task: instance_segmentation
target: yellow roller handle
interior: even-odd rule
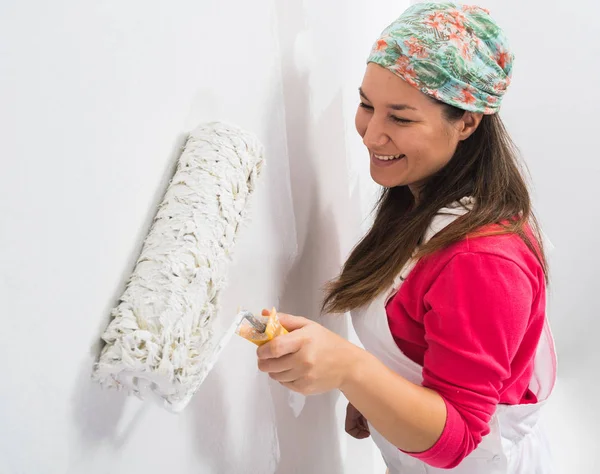
[[[240,334],[246,339],[258,346],[262,346],[276,337],[280,335],[287,334],[288,332],[281,324],[277,315],[277,310],[274,308],[269,312],[263,309],[262,316],[268,316],[268,320],[266,329],[264,333],[256,333]]]

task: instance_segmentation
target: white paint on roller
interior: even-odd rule
[[[185,407],[214,364],[218,355],[232,334],[231,329],[219,340],[215,340],[212,324],[217,313],[219,293],[224,286],[232,250],[264,160],[263,146],[257,138],[237,127],[218,122],[201,126],[191,133],[179,162],[174,176],[161,203],[136,265],[118,305],[112,312],[113,318],[103,335],[106,345],[95,368],[94,378],[106,387],[124,388],[140,397],[151,390],[165,400],[165,406],[172,411],[180,411]]]

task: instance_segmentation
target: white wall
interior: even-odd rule
[[[103,392],[88,380],[97,348],[97,341],[136,258],[187,131],[203,120],[227,119],[257,133],[266,146],[270,160],[266,182],[255,202],[256,219],[242,241],[230,292],[224,298],[224,313],[231,315],[238,303],[255,307],[277,303],[282,278],[291,264],[296,245],[289,186],[280,67],[274,10],[271,1],[231,2],[228,9],[218,2],[84,2],[61,0],[52,3],[4,1],[0,5],[0,78],[2,141],[0,260],[0,296],[3,327],[0,337],[0,362],[4,382],[0,387],[0,472],[14,474],[162,472],[171,470],[183,473],[273,472],[276,465],[277,430],[267,381],[258,377],[251,347],[236,340],[185,414],[176,418],[160,408],[110,392]],[[251,285],[246,275],[261,272],[262,285]]]
[[[18,2],[11,0],[0,3],[0,123],[1,127],[0,225],[0,365],[4,382],[0,387],[0,472],[14,474],[166,472],[214,474],[307,473],[356,473],[382,470],[381,460],[370,442],[350,441],[342,431],[345,402],[337,393],[310,398],[298,419],[293,417],[285,391],[257,371],[252,345],[235,338],[186,411],[177,417],[155,405],[102,390],[88,380],[102,330],[132,268],[188,130],[204,120],[227,119],[255,132],[267,147],[268,170],[254,202],[253,220],[241,236],[229,286],[223,297],[223,324],[239,305],[254,308],[275,304],[297,314],[316,317],[321,284],[333,277],[360,231],[361,219],[348,202],[360,207],[372,189],[345,155],[353,156],[352,115],[365,56],[374,38],[388,18],[399,13],[391,1],[375,15],[361,1],[350,2],[344,10],[321,8],[317,2],[257,0],[253,2],[129,1],[78,2],[71,0]],[[347,332],[346,320],[323,321],[343,334]],[[357,28],[369,39],[356,50]],[[332,37],[332,24],[347,34]],[[333,48],[321,48],[324,40]]]
[[[154,1],[53,2],[4,0],[0,5],[0,158],[2,166],[0,176],[0,369],[5,381],[0,385],[0,474],[165,472],[220,474],[382,472],[381,461],[369,442],[351,440],[341,431],[345,401],[337,394],[309,398],[299,418],[293,416],[284,390],[257,372],[251,346],[235,338],[187,410],[178,416],[114,392],[103,392],[88,380],[100,333],[132,267],[187,130],[204,120],[226,119],[257,133],[268,150],[268,170],[254,203],[253,220],[242,236],[222,306],[225,319],[240,304],[255,308],[275,303],[290,312],[316,318],[322,283],[335,274],[360,231],[373,194],[367,160],[352,123],[365,58],[377,33],[404,9],[404,2],[354,0],[341,6],[310,0],[230,2]],[[581,374],[596,370],[598,359],[592,328],[598,304],[593,296],[593,270],[600,262],[593,246],[594,187],[600,173],[592,148],[598,97],[588,93],[598,82],[598,45],[591,22],[598,7],[589,0],[579,1],[579,9],[554,3],[481,0],[507,29],[518,56],[514,83],[502,111],[533,172],[538,212],[554,244],[551,312],[562,357],[561,376],[551,420],[554,437],[561,443],[558,474],[589,473],[595,460],[575,450],[593,445],[598,410],[590,413],[592,386]],[[343,334],[350,333],[345,320],[319,320]]]
[[[282,307],[293,313],[313,317],[318,314],[322,294],[320,289],[325,281],[336,275],[345,257],[361,234],[364,213],[372,207],[373,189],[361,141],[354,129],[354,115],[358,101],[358,90],[372,43],[388,21],[403,10],[402,2],[387,0],[379,2],[379,8],[373,9],[368,2],[357,0],[342,4],[313,0],[277,2],[282,61],[283,85],[295,217],[298,233],[298,257],[291,271],[282,300]],[[289,436],[280,436],[282,459],[277,473],[347,473],[384,472],[385,468],[378,453],[369,442],[357,441],[347,437],[339,428],[343,424],[346,402],[339,394],[332,393],[316,398],[308,398],[305,410],[297,421],[282,415],[278,404],[279,426],[291,426],[296,430]],[[340,333],[355,339],[346,320],[314,318]]]

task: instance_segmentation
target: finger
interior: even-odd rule
[[[279,373],[287,371],[297,366],[297,364],[294,359],[295,354],[289,354],[278,358],[262,359],[258,359],[258,367],[260,371],[270,373]]]
[[[300,328],[311,322],[311,321],[306,318],[295,316],[289,314],[277,312],[277,317],[282,324],[288,331],[292,331]],[[267,309],[262,309],[261,315],[265,317],[270,317],[272,313],[275,309],[271,311]]]
[[[300,378],[303,374],[297,369],[291,369],[286,371],[275,373],[269,373],[269,375],[272,379],[277,381],[281,383],[292,383]]]
[[[360,416],[357,420],[357,426],[362,430],[368,432],[370,432],[369,426],[367,421],[365,417],[364,416]]]
[[[355,420],[362,416],[360,412],[351,404],[348,404],[346,412],[346,416],[351,418]]]
[[[302,317],[295,316],[283,313],[278,313],[278,317],[281,323],[285,329],[291,332],[302,328],[312,323],[309,319]]]
[[[356,429],[351,432],[348,432],[351,436],[357,439],[364,439],[369,437],[370,436],[370,432],[358,429]]]
[[[356,426],[356,417],[354,416],[353,409],[354,407],[349,403],[347,406],[346,412],[345,425],[345,431],[349,433],[351,429],[352,430],[357,427]]]
[[[259,359],[264,359],[279,358],[289,354],[292,354],[300,350],[304,343],[304,335],[297,332],[289,332],[291,333],[278,336],[274,338],[270,341],[257,349],[257,355]]]
[[[362,429],[357,426],[353,426],[345,430],[347,433],[354,437],[357,437],[365,433],[365,430]]]
[[[370,430],[365,418],[361,416],[355,417],[347,414],[346,421],[345,431],[352,436],[357,439],[362,439],[366,438],[370,436]]]
[[[353,430],[357,429],[357,427],[356,420],[352,417],[348,415],[347,414],[345,421],[345,431],[350,434]]]

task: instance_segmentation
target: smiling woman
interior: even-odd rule
[[[459,120],[450,122],[444,114],[445,110],[440,103],[430,98],[390,71],[374,63],[369,63],[360,91],[362,101],[356,115],[356,127],[370,153],[372,178],[379,184],[386,187],[409,185],[413,194],[417,197],[419,188],[427,178],[442,169],[452,158],[459,142],[464,140],[472,134],[480,123],[482,115],[471,112],[464,112]]]
[[[373,47],[359,92],[361,101],[356,114],[356,127],[369,153],[371,178],[384,188],[373,225],[351,253],[338,277],[329,284],[324,304],[326,312],[348,312],[365,351],[305,318],[283,315],[280,322],[291,332],[259,348],[259,368],[290,389],[308,394],[340,389],[349,400],[345,430],[356,438],[374,437],[391,474],[434,474],[442,469],[461,474],[546,474],[551,472],[545,438],[538,425],[539,410],[553,389],[557,371],[553,343],[545,312],[547,269],[542,242],[515,148],[497,113],[510,80],[513,58],[504,34],[485,9],[451,3],[422,3],[412,6],[384,31]]]

